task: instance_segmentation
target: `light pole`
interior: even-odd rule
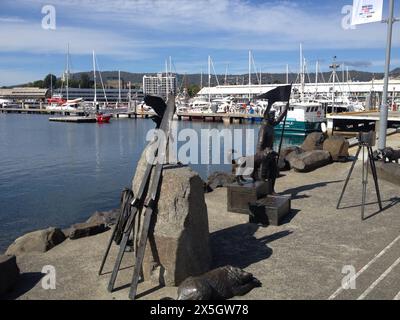
[[[388,106],[387,102],[388,98],[389,73],[390,71],[391,49],[393,27],[393,23],[395,22],[394,15],[394,0],[389,0],[389,14],[387,22],[388,23],[387,40],[386,55],[385,70],[384,85],[383,90],[382,101],[380,111],[379,143],[378,146],[379,150],[383,150],[386,146],[387,123],[388,121]]]

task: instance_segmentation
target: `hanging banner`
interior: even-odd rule
[[[383,0],[354,0],[353,4],[352,25],[356,25],[382,21],[383,13]]]

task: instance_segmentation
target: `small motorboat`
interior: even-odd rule
[[[111,118],[111,115],[110,114],[96,113],[96,119],[97,123],[109,123]]]

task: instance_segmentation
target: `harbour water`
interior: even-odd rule
[[[154,122],[146,119],[126,119],[114,120],[109,124],[74,124],[49,122],[47,116],[37,115],[0,114],[0,252],[4,251],[15,238],[27,232],[52,226],[64,228],[87,219],[94,212],[118,208],[121,189],[129,187],[139,157],[146,144],[146,133],[154,127]],[[200,133],[201,129],[255,129],[255,139],[257,135],[259,124],[231,125],[227,128],[221,123],[210,123],[181,121],[176,123],[179,129],[191,128]],[[205,179],[214,171],[230,171],[230,165],[206,165],[196,164],[191,166]],[[299,145],[302,141],[303,137],[284,137],[284,145]]]

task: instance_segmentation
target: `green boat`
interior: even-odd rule
[[[308,133],[321,130],[321,125],[325,119],[325,113],[322,104],[317,102],[295,102],[290,104],[286,121],[285,126],[285,135],[307,135]],[[282,133],[283,126],[283,122],[274,128],[276,130]],[[278,112],[282,112],[284,105],[280,105],[278,106],[274,106]]]

